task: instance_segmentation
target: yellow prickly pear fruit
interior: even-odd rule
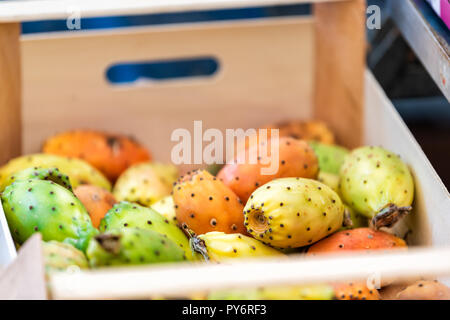
[[[168,196],[153,204],[150,208],[156,211],[170,221],[177,223],[175,207],[174,201],[172,196]]]
[[[284,254],[250,237],[245,236],[241,234],[228,234],[221,232],[209,232],[192,238],[191,239],[191,247],[199,253],[201,253],[206,260],[219,261],[240,258],[249,258],[271,256],[285,256]]]
[[[400,219],[410,211],[414,195],[414,181],[407,165],[396,155],[380,147],[361,147],[353,151],[346,159],[340,173],[340,191],[343,201],[347,203],[358,212],[371,219],[373,218],[372,223],[375,228],[386,227],[391,227]]]
[[[248,232],[256,238],[275,247],[288,248],[294,248],[309,245],[335,232],[342,226],[344,215],[344,206],[338,195],[329,187],[317,181],[303,178],[285,178],[271,181],[257,189],[251,196],[244,209],[245,223]]]

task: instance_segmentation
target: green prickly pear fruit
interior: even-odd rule
[[[106,232],[112,229],[121,228],[136,228],[152,230],[160,233],[166,236],[174,242],[185,251],[186,257],[190,260],[195,260],[195,256],[189,245],[189,241],[184,232],[175,224],[171,222],[153,209],[141,206],[137,204],[123,201],[113,206],[101,221],[99,228],[100,232]]]
[[[303,178],[285,178],[271,181],[257,189],[251,196],[244,209],[245,223],[248,232],[257,239],[276,247],[287,248],[294,248],[309,245],[335,232],[342,226],[344,215],[344,206],[338,195],[329,187],[317,181]]]
[[[320,171],[318,175],[318,176],[317,180],[321,182],[329,187],[334,191],[337,193],[339,193],[339,179],[340,179],[339,175],[322,171]]]
[[[170,221],[177,223],[177,221],[175,207],[174,201],[172,196],[168,196],[153,204],[150,208],[156,211]]]
[[[96,185],[107,190],[111,190],[111,184],[102,173],[83,160],[74,158],[70,158],[47,154],[33,154],[16,158],[11,160],[7,164],[0,168],[0,192],[1,192],[16,179],[14,178],[17,173],[24,170],[24,169],[37,167],[40,168],[50,168],[55,167],[69,176],[73,187],[83,184],[87,184]]]
[[[284,254],[250,237],[245,236],[241,234],[228,234],[221,232],[209,232],[192,238],[191,239],[191,245],[194,250],[202,254],[205,260],[220,261],[239,258],[247,258],[271,256],[284,256]]]
[[[174,242],[156,231],[134,228],[122,228],[109,231],[92,238],[87,249],[87,254],[90,264],[94,267],[114,265],[132,265],[182,261],[186,259],[184,251]]]
[[[176,180],[178,176],[178,171],[176,167],[170,164],[152,163],[149,162],[137,164],[127,169],[118,179],[114,187],[113,194],[118,201],[126,201],[138,203],[144,206],[148,206],[171,194],[172,189],[172,185]]]
[[[238,289],[214,291],[208,295],[208,300],[331,300],[335,298],[333,286],[325,284],[319,284],[319,285],[271,287],[264,287],[253,289]]]
[[[70,190],[69,178],[59,173],[54,169],[48,170],[49,180],[40,180],[39,176],[44,174],[46,170],[36,170],[37,179],[17,180],[7,187],[1,195],[1,200],[11,233],[15,241],[21,244],[36,232],[41,232],[44,241],[56,240],[66,242],[84,251],[90,238],[98,232],[93,226],[86,209]],[[29,170],[24,173],[20,171],[19,176],[28,176]]]
[[[340,193],[344,202],[348,203],[353,209],[372,220],[372,225],[377,229],[384,227],[391,227],[404,216],[410,212],[414,194],[414,181],[407,165],[396,155],[380,147],[362,147],[354,150],[347,158],[341,169],[340,176]]]
[[[310,141],[309,143],[315,152],[318,159],[320,171],[338,175],[347,155],[349,154],[349,150],[341,146],[325,144],[313,141]]]
[[[32,179],[45,180],[52,181],[67,188],[69,191],[73,191],[70,179],[68,176],[60,172],[58,168],[47,168],[49,169],[35,167],[33,168],[28,168],[22,171],[18,172],[13,176],[9,178],[10,185],[15,181],[20,181]]]
[[[89,267],[88,261],[86,257],[83,252],[77,249],[71,245],[63,243],[56,241],[51,241],[47,242],[43,241],[42,243],[44,259],[45,263],[45,269],[47,276],[54,272],[64,271],[71,267],[77,267],[81,269],[85,269]]]

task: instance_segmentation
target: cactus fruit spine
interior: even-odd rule
[[[0,168],[0,193],[4,190],[6,186],[16,179],[14,179],[15,174],[28,168],[32,168],[36,167],[43,168],[50,168],[55,167],[69,176],[71,183],[74,188],[82,184],[89,184],[101,187],[107,190],[111,190],[111,184],[99,171],[86,162],[80,159],[63,157],[54,155],[44,154],[32,154],[13,159]]]
[[[371,219],[373,218],[372,224],[377,229],[384,226],[389,227],[393,226],[399,219],[410,211],[414,195],[414,183],[413,178],[406,164],[396,155],[380,147],[363,147],[354,150],[347,158],[341,169],[340,176],[340,193],[344,202],[348,204],[355,210]]]
[[[92,225],[90,218],[86,210],[82,204],[74,195],[71,191],[70,185],[63,186],[65,182],[67,185],[68,178],[60,174],[55,175],[56,170],[50,170],[53,181],[48,180],[32,179],[15,181],[5,189],[1,196],[3,207],[11,233],[15,241],[21,244],[27,240],[33,233],[38,232],[42,234],[43,240],[47,241],[54,240],[67,242],[84,251],[90,238],[97,233],[96,229]],[[37,170],[38,176],[42,170]]]
[[[305,246],[314,243],[338,230],[342,226],[344,215],[344,206],[337,194],[327,186],[314,180],[299,178],[285,178],[272,181],[258,188],[252,195],[244,208],[245,222],[248,232],[258,239],[275,247],[292,248]]]
[[[174,242],[163,235],[155,231],[135,228],[122,228],[109,231],[92,238],[87,249],[87,254],[90,264],[94,267],[114,265],[128,265],[170,262],[174,262],[186,260],[184,251]]]
[[[151,230],[158,232],[166,236],[174,242],[185,251],[186,257],[190,260],[195,260],[196,258],[190,248],[188,239],[182,230],[176,225],[165,218],[153,209],[145,207],[132,203],[123,201],[113,206],[101,221],[99,228],[100,232],[106,232],[113,229],[120,228],[137,228]]]
[[[284,254],[268,246],[263,244],[259,241],[241,234],[228,234],[221,232],[211,232],[197,236],[200,241],[191,241],[191,246],[199,253],[207,253],[204,256],[206,260],[219,261],[238,258],[247,258],[271,256],[284,256]]]

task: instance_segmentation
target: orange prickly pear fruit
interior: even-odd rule
[[[316,121],[304,121],[298,120],[294,121],[281,122],[269,125],[264,128],[267,129],[279,129],[279,133],[280,137],[291,137],[296,139],[300,139],[310,141],[316,141],[321,143],[330,144],[335,144],[335,139],[334,135],[324,122]]]
[[[377,289],[372,289],[368,288],[364,282],[353,282],[355,283],[349,282],[351,283],[340,283],[334,285],[335,295],[338,300],[381,300],[380,295]]]
[[[340,231],[324,239],[310,247],[307,254],[316,254],[338,252],[348,251],[367,250],[392,249],[401,248],[406,249],[407,246],[404,240],[386,232],[374,230],[370,228],[358,228],[356,229]]]
[[[315,179],[318,174],[318,160],[312,148],[304,141],[285,137],[278,140],[272,139],[267,141],[267,146],[264,146],[264,142],[257,145],[253,145],[244,151],[239,152],[233,162],[224,166],[216,177],[223,180],[224,184],[231,188],[238,196],[242,201],[246,202],[252,193],[260,186],[270,181],[278,178],[297,177]],[[267,159],[261,159],[261,148],[267,148]],[[267,174],[263,171],[274,167],[276,172]],[[256,159],[256,163],[251,163],[250,159]],[[279,157],[275,156],[272,151],[277,152]],[[269,163],[263,163],[270,159]]]
[[[61,133],[52,137],[45,142],[43,148],[44,153],[80,158],[86,161],[105,174],[110,181],[115,181],[123,171],[133,164],[151,160],[151,155],[145,148],[132,138],[122,135],[116,135],[90,130],[76,130]]]
[[[399,300],[450,300],[450,288],[437,281],[425,281],[421,280],[409,286],[402,291],[398,293],[396,299]]]
[[[113,195],[108,191],[99,187],[91,185],[82,185],[77,187],[74,191],[75,196],[79,199],[86,209],[91,217],[92,223],[95,228],[98,228],[101,220],[106,214],[117,202]]]
[[[179,179],[175,184],[173,190],[173,198],[175,206],[177,222],[185,229],[190,229],[197,234],[202,234],[213,231],[219,231],[227,233],[245,233],[243,210],[243,204],[233,191],[218,179],[206,171],[202,170],[191,172]]]

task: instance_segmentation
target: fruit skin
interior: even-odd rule
[[[153,204],[150,208],[156,211],[170,221],[177,224],[176,214],[174,201],[172,196],[168,196],[164,198]]]
[[[263,244],[257,240],[238,233],[234,234],[228,234],[221,232],[208,232],[208,233],[197,236],[202,242],[202,246],[206,249],[207,257],[204,259],[215,261],[222,261],[239,258],[248,258],[272,256],[285,256],[284,254],[270,247]]]
[[[391,234],[381,231],[377,231],[370,228],[360,228],[356,229],[340,231],[315,244],[308,249],[307,255],[314,255],[341,252],[356,251],[364,251],[369,252],[379,250],[384,250],[397,249],[404,250],[408,248],[405,241]],[[380,298],[378,290],[369,288],[365,282],[357,282],[355,283],[341,283],[335,284],[336,294],[337,298],[343,300],[350,300],[361,299],[364,297],[368,300],[379,300]]]
[[[356,211],[344,204],[345,209],[346,211],[346,215],[344,215],[344,222],[342,228],[339,230],[345,230],[363,228],[367,227],[369,224],[368,220],[366,217],[359,214]],[[347,225],[347,224],[345,220],[350,218],[351,222]]]
[[[190,260],[195,260],[196,257],[190,248],[188,239],[182,230],[176,225],[152,209],[128,202],[123,201],[113,206],[101,221],[99,228],[100,232],[106,232],[113,229],[122,228],[136,228],[156,231],[166,236],[174,242],[185,251],[186,257]]]
[[[411,210],[411,206],[414,195],[414,183],[413,178],[406,164],[396,155],[380,147],[363,147],[354,150],[346,159],[340,173],[340,192],[343,201],[349,204],[353,209],[369,218],[375,218],[374,225],[378,228],[378,221],[383,222],[381,218],[386,221],[383,226],[390,227],[400,218]]]
[[[70,158],[46,154],[33,154],[16,158],[11,160],[0,169],[0,193],[10,184],[15,180],[14,177],[17,173],[24,170],[24,169],[37,167],[40,168],[50,168],[55,167],[69,176],[71,183],[74,188],[82,184],[87,184],[96,185],[107,190],[111,190],[111,184],[103,175],[103,174],[86,162],[80,159]]]
[[[4,211],[14,240],[20,244],[24,243],[30,236],[36,232],[40,232],[44,241],[56,240],[68,243],[83,251],[84,251],[90,238],[97,233],[86,210],[82,204],[69,189],[53,181],[34,179],[29,179],[14,182],[5,189],[1,196]]]
[[[370,228],[357,228],[359,229],[346,230],[340,231],[317,243],[310,247],[307,254],[314,254],[335,252],[339,252],[361,250],[365,251],[393,249],[406,249],[407,246],[404,240],[386,232],[374,230]]]
[[[253,289],[238,289],[214,291],[208,295],[208,300],[332,300],[334,297],[334,290],[330,285],[322,284],[320,285],[272,287],[264,287]]]
[[[257,239],[276,247],[287,248],[301,247],[314,243],[338,230],[342,225],[344,213],[344,206],[339,197],[332,189],[317,181],[303,178],[285,178],[272,181],[258,188],[252,195],[244,208],[245,218],[245,224],[249,233]]]
[[[339,175],[322,171],[319,171],[319,173],[317,179],[319,181],[331,188],[334,191],[339,194],[339,179],[340,179]]]
[[[260,186],[274,179],[288,177],[299,177],[315,179],[318,173],[318,161],[313,149],[304,141],[286,137],[279,139],[278,144],[275,138],[267,141],[267,155],[269,159],[272,155],[272,149],[278,152],[278,170],[273,174],[267,174],[261,169],[266,168],[270,168],[270,164],[263,164],[264,159],[251,163],[248,159],[259,159],[259,154],[265,144],[254,145],[243,151],[237,153],[236,158],[231,162],[225,165],[218,174],[217,177],[223,180],[224,184],[231,188],[238,196],[242,201],[246,202],[254,190]]]
[[[311,141],[309,143],[313,149],[315,153],[318,158],[319,166],[320,171],[321,171],[338,175],[347,155],[350,153],[348,149],[340,146],[323,144],[318,142]]]
[[[442,284],[437,281],[426,281],[422,280],[415,283],[409,286],[397,294],[396,300],[450,300],[450,288]]]
[[[178,223],[185,229],[190,228],[195,234],[202,234],[213,231],[219,231],[227,233],[246,233],[244,225],[243,206],[241,201],[232,190],[215,177],[203,170],[190,172],[179,180],[173,187],[173,197],[175,205],[176,215]]]
[[[326,144],[335,144],[335,139],[334,135],[324,122],[316,121],[307,121],[296,120],[290,121],[281,122],[269,125],[263,128],[268,129],[279,129],[279,137],[291,137],[296,139],[300,139],[310,141],[317,141]]]
[[[334,287],[336,298],[339,300],[381,300],[380,294],[379,294],[378,290],[368,288],[364,282],[352,282],[348,283],[343,283],[335,284]]]
[[[117,202],[113,195],[108,191],[99,187],[90,185],[82,185],[77,187],[74,191],[75,196],[80,200],[86,209],[90,216],[92,223],[95,228],[98,228],[101,220],[106,214]]]
[[[151,155],[145,148],[132,138],[123,135],[119,135],[90,130],[77,130],[60,133],[50,138],[43,144],[43,152],[45,153],[77,158],[85,160],[93,166],[105,174],[111,181],[115,181],[120,175],[125,170],[131,165],[142,162],[151,160]]]
[[[68,244],[63,243],[56,241],[49,241],[47,242],[43,241],[42,244],[46,275],[48,276],[54,272],[65,271],[70,267],[75,266],[81,269],[87,269],[89,266],[88,261],[86,257],[83,252]]]
[[[174,242],[156,231],[136,228],[122,228],[115,229],[99,235],[91,239],[87,251],[87,256],[92,267],[108,266],[113,265],[131,265],[157,263],[182,261],[186,260],[184,251]]]
[[[170,164],[150,163],[146,162],[146,163],[137,164],[127,169],[118,179],[114,187],[113,193],[117,200],[122,201],[136,202],[144,206],[149,206],[154,203],[169,195],[172,190],[172,186],[178,176],[178,171],[176,167]]]

